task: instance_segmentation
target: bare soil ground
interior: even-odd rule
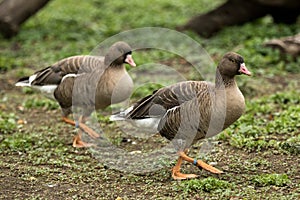
[[[299,166],[300,160],[298,154],[289,154],[271,151],[267,149],[249,153],[245,150],[236,148],[221,140],[215,144],[213,149],[205,158],[207,162],[213,162],[226,173],[219,175],[215,175],[200,170],[189,164],[183,165],[183,171],[200,175],[198,179],[213,177],[230,183],[231,187],[227,189],[204,191],[206,189],[186,191],[183,185],[184,181],[172,181],[170,170],[177,158],[166,167],[156,171],[137,175],[130,173],[114,170],[108,164],[96,159],[88,149],[76,149],[71,146],[75,128],[60,121],[60,109],[49,110],[42,108],[20,109],[24,101],[30,97],[43,98],[40,94],[25,95],[20,89],[13,86],[15,79],[13,73],[1,74],[0,83],[0,89],[1,99],[6,98],[0,105],[2,111],[8,113],[15,113],[17,119],[26,121],[25,125],[21,123],[13,132],[3,133],[0,129],[0,144],[2,145],[0,155],[0,199],[118,199],[163,199],[288,199],[299,199],[300,187],[299,189],[300,175]],[[139,150],[143,144],[145,148],[157,148],[157,144],[165,141],[158,136],[146,141],[138,140],[127,137],[123,135],[116,134],[112,136],[118,146],[132,150]],[[273,174],[285,174],[289,176],[290,182],[280,187],[275,185],[259,186],[252,180],[256,175]],[[267,81],[271,84],[280,83],[284,87],[283,77],[276,77]],[[197,156],[202,144],[196,144],[189,153],[193,156]],[[102,125],[113,131],[113,124],[103,121]],[[109,114],[109,111],[102,111],[102,115]]]

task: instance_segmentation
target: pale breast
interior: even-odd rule
[[[133,89],[133,82],[131,78],[127,72],[124,67],[124,69],[114,69],[106,70],[100,79],[97,86],[96,100],[96,109],[101,109],[106,107],[110,105],[111,104],[119,103],[125,100],[130,97],[131,94]]]
[[[124,74],[114,81],[114,86],[113,88],[111,97],[112,103],[119,103],[126,100],[127,99],[131,96],[133,89],[133,82],[131,78],[127,72],[124,73]]]
[[[224,129],[231,125],[233,123],[238,119],[239,119],[245,110],[245,100],[243,95],[239,89],[238,87],[232,87],[226,91],[226,116],[225,120]]]

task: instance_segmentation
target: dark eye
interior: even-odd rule
[[[229,58],[229,59],[233,64],[235,61],[233,59]]]

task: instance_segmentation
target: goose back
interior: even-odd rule
[[[63,59],[54,64],[35,73],[36,77],[35,78],[31,83],[31,85],[46,85],[59,84],[63,78],[65,76],[68,74],[72,74],[89,73],[96,69],[97,68],[104,68],[104,57],[93,56],[85,55],[82,55],[78,56],[74,56]]]
[[[150,117],[156,117],[163,116],[167,110],[179,105],[194,98],[199,90],[205,86],[201,82],[195,81],[187,81],[183,82],[180,82],[160,89],[155,91],[151,95],[147,96],[136,103],[131,111],[127,114],[126,118],[131,119],[140,119]]]

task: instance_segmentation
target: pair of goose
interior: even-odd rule
[[[203,81],[186,81],[174,84],[160,89],[140,100],[124,111],[111,116],[111,121],[123,120],[128,121],[138,126],[148,126],[150,125],[162,135],[173,142],[179,156],[177,163],[172,169],[172,177],[175,179],[184,179],[198,177],[194,174],[184,174],[180,172],[180,168],[182,161],[186,161],[213,173],[221,173],[223,172],[199,160],[188,157],[187,152],[190,146],[199,140],[216,135],[236,121],[241,116],[245,109],[245,100],[236,83],[235,76],[243,74],[251,76],[251,74],[245,66],[243,58],[238,53],[230,52],[224,55],[217,67],[215,84]],[[104,58],[93,56],[75,56],[64,59],[46,68],[36,72],[32,76],[21,78],[16,84],[16,86],[26,86],[35,88],[41,90],[49,96],[53,98],[59,103],[62,110],[63,121],[76,126],[80,128],[78,135],[74,137],[73,147],[87,147],[92,145],[81,140],[81,130],[86,131],[92,138],[99,137],[97,133],[84,124],[86,118],[92,113],[94,109],[102,109],[113,103],[118,103],[130,97],[133,87],[133,82],[127,72],[124,64],[128,64],[132,66],[136,66],[131,54],[132,50],[130,46],[124,42],[117,42],[111,46]],[[67,117],[72,111],[74,105],[83,109],[80,119],[76,122]],[[121,85],[117,93],[113,91],[117,85]]]

